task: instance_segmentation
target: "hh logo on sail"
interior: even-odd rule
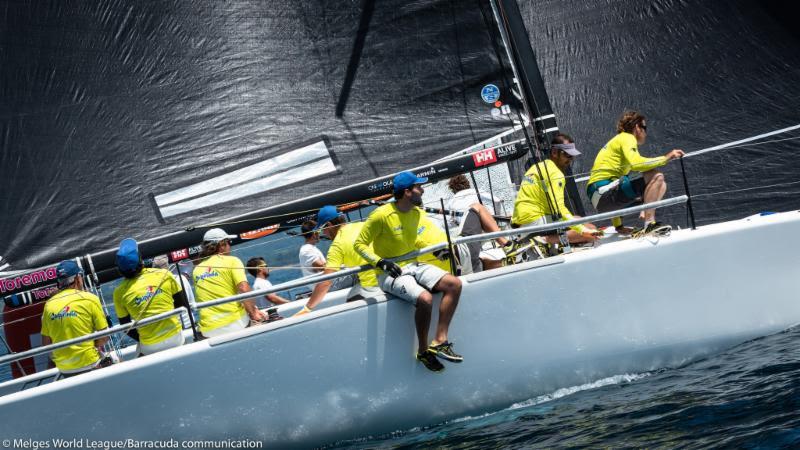
[[[477,152],[472,155],[475,166],[479,167],[495,163],[497,160],[494,149],[488,149]]]

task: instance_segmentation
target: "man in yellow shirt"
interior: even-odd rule
[[[184,293],[170,272],[160,268],[144,268],[136,240],[131,239],[123,239],[116,255],[117,269],[125,278],[115,290],[113,296],[114,305],[120,324],[136,321],[158,314],[170,311],[178,307],[187,305]],[[148,355],[166,349],[183,345],[184,341],[181,322],[177,315],[130,331],[127,334],[139,342],[138,351],[139,355]]]
[[[462,285],[460,279],[437,267],[412,260],[401,261],[397,263],[390,260],[423,247],[418,238],[419,224],[425,214],[420,208],[424,191],[421,184],[427,182],[427,178],[419,178],[411,172],[402,172],[394,177],[393,184],[395,202],[378,207],[368,218],[355,242],[355,249],[364,259],[381,270],[378,279],[381,289],[413,304],[416,308],[415,318],[418,341],[417,359],[431,371],[442,371],[444,367],[436,356],[452,362],[461,362],[464,358],[454,352],[452,343],[448,339],[448,328],[458,304]],[[430,324],[433,297],[431,292],[442,292],[442,299],[439,310],[439,317],[435,338],[428,346],[427,337]]]
[[[83,290],[84,284],[83,272],[74,260],[64,260],[57,267],[57,283],[60,291],[45,302],[42,318],[42,344],[47,345],[87,335],[107,328],[108,324],[98,297]],[[106,364],[101,364],[102,347],[108,340],[107,336],[93,341],[86,341],[53,351],[51,358],[64,377],[69,377],[93,370]]]
[[[207,230],[203,239],[200,261],[193,270],[196,303],[201,303],[252,291],[247,281],[243,263],[239,258],[229,255],[231,248],[230,241],[236,237],[219,228]],[[267,320],[266,315],[257,308],[253,299],[240,302],[231,302],[200,310],[200,330],[205,337],[212,337],[243,329],[249,326],[251,321],[259,323]]]
[[[667,187],[663,174],[656,169],[669,161],[683,156],[684,152],[679,149],[674,149],[659,157],[647,158],[639,154],[637,146],[645,144],[647,136],[646,117],[635,111],[626,111],[619,120],[617,126],[617,135],[613,138],[601,149],[596,158],[587,185],[587,194],[598,212],[608,212],[644,203],[650,203],[662,199],[666,191]],[[641,232],[647,233],[666,226],[655,221],[655,209],[642,211],[640,217],[644,222]],[[622,220],[618,217],[612,221],[619,233],[628,234],[634,230],[622,226]],[[632,180],[627,175],[632,171],[642,172],[643,177]]]
[[[581,154],[575,147],[573,139],[568,135],[560,133],[554,137],[551,146],[551,151],[548,159],[529,168],[525,175],[514,203],[514,209],[512,217],[512,226],[517,227],[521,226],[541,224],[570,220],[574,217],[565,204],[565,177],[563,171],[567,169],[575,157]],[[595,225],[589,224],[571,226],[566,235],[570,243],[582,243],[594,241],[600,237]],[[560,243],[557,232],[546,233],[545,239],[552,244]]]
[[[366,260],[354,250],[354,242],[361,232],[364,222],[346,223],[343,215],[332,205],[327,205],[320,209],[317,215],[315,230],[321,230],[332,242],[326,257],[327,262],[323,274],[335,273],[343,267],[350,268],[368,264]],[[346,296],[347,302],[373,297],[383,293],[378,286],[376,270],[368,270],[359,273],[356,281]],[[333,284],[333,280],[326,280],[316,284],[310,298],[304,307],[297,315],[306,314],[315,308],[329,291]]]

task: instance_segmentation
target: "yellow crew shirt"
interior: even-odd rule
[[[66,289],[57,293],[46,302],[43,312],[41,334],[50,338],[52,342],[56,343],[86,335],[108,328],[108,324],[98,297],[90,293],[73,289]],[[89,340],[52,351],[51,357],[58,369],[63,370],[73,370],[92,365],[100,359],[100,355],[96,348],[93,341]]]
[[[363,265],[368,263],[359,253],[355,251],[354,244],[365,223],[356,222],[343,225],[339,230],[330,247],[326,256],[328,268],[335,268],[337,271],[342,265],[349,268]],[[374,287],[378,286],[376,270],[369,270],[358,273],[359,283],[364,287]]]
[[[218,254],[207,258],[195,267],[193,271],[195,290],[195,300],[199,303],[213,300],[238,294],[238,284],[247,281],[243,264],[239,258],[227,255]],[[199,325],[201,332],[211,331],[230,324],[246,316],[246,312],[241,302],[232,302],[200,310],[200,320]]]
[[[354,244],[356,251],[371,264],[376,265],[379,259],[397,257],[418,249],[418,229],[421,218],[426,214],[416,207],[405,213],[399,211],[395,203],[389,203],[379,207],[372,212],[365,222]],[[415,261],[415,259],[397,262],[398,265],[403,266]]]
[[[170,311],[174,309],[173,295],[182,290],[169,271],[156,268],[145,268],[136,278],[124,280],[114,291],[113,299],[118,318],[130,316],[132,320],[138,320],[158,314]],[[150,345],[161,342],[178,334],[183,329],[177,316],[173,316],[155,323],[138,328],[141,344]]]
[[[613,181],[626,175],[632,171],[645,172],[667,164],[667,159],[663,156],[648,158],[641,156],[638,152],[638,145],[635,135],[622,131],[609,141],[599,152],[593,164],[587,186],[598,181],[607,180]]]
[[[571,220],[573,215],[566,206],[564,193],[565,185],[565,175],[550,158],[529,168],[524,176],[518,193],[515,200],[512,218],[512,223],[522,226],[533,222],[546,215],[553,216],[557,214],[552,210],[551,205],[556,209],[562,221]],[[579,233],[584,231],[583,224],[569,227]]]
[[[445,231],[434,222],[426,215],[423,215],[420,221],[417,232],[418,236],[417,248],[422,248],[441,243],[447,243],[447,235]],[[418,262],[433,265],[449,273],[451,272],[451,267],[449,259],[441,260],[436,257],[431,253],[418,256]]]

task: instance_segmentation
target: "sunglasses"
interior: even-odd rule
[[[641,129],[645,131],[647,130],[647,126],[645,124],[641,124],[639,125]]]

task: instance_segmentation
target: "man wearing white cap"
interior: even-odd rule
[[[251,291],[247,280],[243,263],[239,258],[230,255],[231,245],[230,241],[236,237],[219,228],[207,230],[203,238],[200,262],[196,264],[193,274],[196,302],[200,303]],[[212,337],[246,328],[251,322],[264,322],[268,318],[256,307],[255,300],[250,299],[242,302],[231,302],[200,310],[200,330],[205,337]]]
[[[515,201],[511,225],[516,227],[570,220],[574,217],[565,204],[564,196],[565,178],[563,171],[568,168],[574,157],[582,154],[576,149],[573,139],[568,135],[560,133],[552,140],[550,158],[532,166],[525,174]],[[570,243],[582,243],[589,242],[599,239],[600,233],[593,224],[573,225],[567,232],[567,237]],[[550,243],[558,243],[559,239],[556,233],[546,235],[545,239]]]

